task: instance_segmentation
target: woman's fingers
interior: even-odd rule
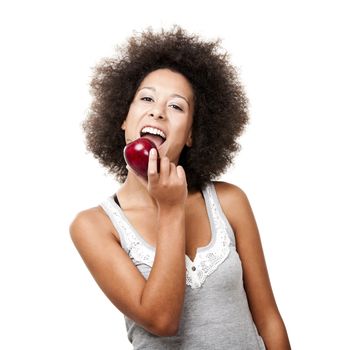
[[[174,163],[170,163],[170,172],[169,174],[171,178],[172,176],[175,180],[177,178],[177,174],[176,165]]]
[[[157,201],[158,205],[172,206],[174,205],[183,204],[187,197],[187,189],[186,176],[183,167],[178,167],[173,163],[170,160],[167,156],[161,157],[160,161],[159,174],[157,171],[157,153],[152,149],[150,153],[148,168],[148,190],[152,197]]]
[[[185,180],[186,182],[186,175],[184,170],[182,166],[180,165],[176,166],[177,177],[178,176],[181,180]]]
[[[150,151],[149,155],[148,170],[148,175],[153,175],[157,174],[157,152],[155,148],[152,148]]]
[[[148,171],[147,170],[148,181],[133,170],[131,167],[127,165],[128,171],[134,174],[141,183],[150,190],[150,185],[152,189],[153,188],[160,186],[172,186],[179,182],[186,182],[186,177],[184,169],[180,166],[176,166],[174,163],[170,162],[169,158],[165,156],[160,159],[160,165],[159,162],[158,155],[156,149],[152,148],[149,154]],[[159,167],[159,173],[157,172]]]
[[[148,179],[150,182],[154,182],[158,180],[159,176],[158,171],[157,152],[155,148],[152,148],[150,151],[149,155],[148,168]]]
[[[160,163],[160,179],[163,180],[167,179],[169,177],[170,173],[170,169],[171,165],[168,157],[164,156],[166,157],[162,157]]]

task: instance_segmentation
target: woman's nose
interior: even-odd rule
[[[153,110],[149,112],[149,117],[156,119],[164,119],[164,114],[161,112],[157,110]]]
[[[159,102],[160,103],[154,103],[151,107],[149,111],[149,117],[156,119],[164,119],[165,117],[165,113],[163,104]]]

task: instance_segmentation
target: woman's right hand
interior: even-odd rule
[[[149,156],[148,171],[148,181],[146,181],[140,176],[133,171],[132,172],[137,175],[137,177],[147,188],[151,196],[157,201],[158,207],[163,207],[184,206],[188,194],[187,187],[186,175],[183,167],[179,165],[177,166],[169,160],[169,158],[165,156],[160,158],[160,172],[157,171],[157,152],[155,149],[151,149]]]
[[[160,173],[157,172],[157,153],[155,149],[152,149],[149,156],[148,173],[148,191],[157,202],[159,206],[184,206],[187,196],[187,186],[186,175],[183,167],[179,165],[177,166],[170,161],[168,157],[161,157],[160,162]]]

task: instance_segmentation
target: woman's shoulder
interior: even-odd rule
[[[76,214],[71,223],[69,229],[72,239],[79,239],[81,235],[95,235],[97,236],[114,234],[113,235],[118,238],[114,228],[105,212],[100,206],[94,207],[82,210]]]
[[[243,189],[238,186],[234,184],[222,181],[212,181],[221,207],[225,215],[233,227],[235,228],[240,225],[240,222],[245,219],[246,216],[250,214],[251,210],[248,198],[246,194]]]
[[[84,209],[78,212],[75,216],[72,222],[72,224],[77,225],[87,225],[85,224],[91,225],[98,226],[102,224],[105,220],[105,213],[104,215],[102,208],[99,206],[98,206],[90,208]]]
[[[212,182],[215,188],[215,190],[220,201],[220,202],[223,201],[224,203],[229,202],[231,204],[247,200],[247,196],[243,189],[238,186],[234,184],[222,181],[214,181]]]

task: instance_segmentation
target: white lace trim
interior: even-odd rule
[[[201,287],[209,275],[213,273],[224,260],[228,257],[230,250],[230,240],[226,231],[225,225],[219,213],[213,197],[213,191],[216,189],[208,188],[207,192],[209,200],[209,205],[214,223],[214,228],[216,232],[216,238],[213,246],[202,252],[198,251],[193,262],[186,256],[186,284],[190,286],[193,289]]]
[[[193,263],[187,255],[185,256],[186,264],[186,284],[193,289],[200,288],[203,284],[208,276],[213,273],[224,260],[228,257],[230,250],[230,241],[223,221],[218,211],[218,209],[213,197],[213,193],[214,189],[212,183],[205,192],[208,194],[209,204],[214,224],[214,228],[216,236],[211,247],[204,247],[202,252],[199,247]],[[114,199],[112,197],[101,205],[106,208],[108,213],[112,214],[113,220],[115,220],[122,231],[123,239],[129,256],[138,262],[146,264],[152,268],[155,256],[155,250],[147,246],[135,233],[131,225],[125,219],[120,212],[120,209],[110,202]]]
[[[124,237],[122,237],[125,243],[128,255],[135,260],[140,263],[144,263],[151,267],[152,267],[154,262],[155,252],[144,244],[135,233],[133,229],[130,225],[121,214],[119,209],[113,204],[108,200],[102,204],[107,205],[109,213],[113,215],[113,216],[117,222],[117,224],[121,229],[123,233],[118,233]]]

